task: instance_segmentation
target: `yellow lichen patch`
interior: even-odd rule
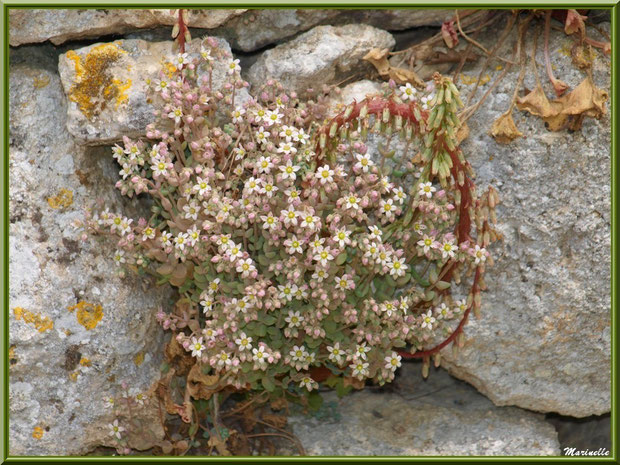
[[[40,89],[46,87],[50,82],[50,76],[45,74],[40,76],[34,77],[33,83],[33,87],[36,89]]]
[[[85,357],[81,357],[79,364],[84,367],[91,367],[92,365],[92,364],[91,360]]]
[[[69,329],[65,329],[64,332],[66,336],[71,336],[73,334],[71,330]]]
[[[75,372],[70,373],[69,377],[73,382],[77,382],[79,376],[79,372],[77,371],[73,371]]]
[[[113,77],[109,68],[127,52],[120,48],[118,43],[102,44],[94,47],[84,56],[77,55],[74,51],[67,52],[67,57],[74,62],[75,70],[75,81],[69,93],[70,100],[76,102],[81,111],[87,118],[91,119],[105,109],[109,101],[114,101],[117,106],[127,100],[125,93],[131,85],[130,79],[124,82]]]
[[[31,312],[23,308],[19,307],[14,307],[14,313],[16,320],[22,320],[26,323],[33,324],[40,333],[53,329],[54,325],[52,320],[46,316],[42,316],[39,314]]]
[[[495,68],[496,71],[501,71],[503,68],[504,67],[500,64],[498,64]]]
[[[38,440],[42,439],[44,432],[43,428],[39,427],[41,426],[35,426],[32,433],[32,437]]]
[[[466,85],[470,85],[475,84],[478,80],[477,76],[475,77],[466,75],[462,73],[459,76],[462,83]],[[491,78],[489,74],[485,74],[480,80],[480,84],[478,85],[483,85],[489,82]]]
[[[134,356],[133,360],[136,366],[140,366],[144,361],[144,354],[141,350],[141,352],[139,352]]]
[[[62,188],[56,196],[47,198],[47,201],[51,208],[55,209],[66,208],[73,204],[73,191],[63,188]]]
[[[68,310],[72,312],[77,309],[77,313],[76,314],[78,323],[85,327],[88,331],[94,329],[101,320],[103,316],[103,311],[101,305],[89,303],[84,301],[82,301],[75,305],[68,307]]]
[[[164,70],[164,72],[170,80],[172,78],[174,74],[177,70],[176,66],[170,62],[166,61],[167,62],[163,62],[163,66],[162,67]]]
[[[12,364],[17,362],[17,358],[15,352],[15,346],[13,345],[9,347],[8,356],[9,362]]]

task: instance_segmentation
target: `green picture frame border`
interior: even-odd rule
[[[376,0],[314,0],[298,1],[274,0],[266,1],[254,0],[223,2],[184,1],[176,5],[164,0],[153,0],[147,4],[127,2],[120,3],[109,0],[88,2],[66,1],[0,1],[0,20],[3,40],[2,59],[3,92],[1,102],[3,110],[2,117],[3,162],[0,167],[2,200],[2,225],[3,237],[0,255],[3,264],[1,273],[3,292],[3,316],[0,320],[0,331],[2,335],[0,367],[3,381],[2,398],[0,414],[2,421],[2,440],[0,444],[0,463],[104,463],[108,462],[121,463],[150,462],[154,463],[201,462],[357,462],[477,462],[482,461],[527,463],[536,462],[595,462],[618,463],[617,448],[618,431],[617,427],[618,405],[616,397],[618,371],[615,365],[617,360],[617,288],[616,284],[618,255],[617,234],[618,202],[616,201],[618,172],[617,153],[617,140],[618,108],[616,102],[619,49],[618,44],[618,5],[616,1],[600,0],[589,3],[573,0],[563,1],[555,0],[543,2],[532,0],[502,2],[494,1],[472,1],[438,0],[431,2],[413,2],[409,0],[390,0],[381,4]],[[563,456],[547,457],[529,456],[507,457],[457,456],[442,457],[432,456],[413,457],[389,456],[378,457],[358,456],[351,457],[333,456],[309,457],[112,457],[46,456],[42,457],[24,456],[8,456],[8,403],[9,391],[8,387],[9,311],[8,292],[9,284],[8,235],[9,213],[8,209],[9,175],[9,110],[8,97],[9,43],[8,39],[9,23],[9,9],[60,8],[86,8],[131,9],[164,8],[189,8],[220,9],[240,8],[263,9],[306,8],[355,9],[428,9],[472,8],[499,9],[526,8],[564,9],[569,8],[607,9],[611,11],[612,52],[611,61],[611,181],[611,353],[611,433],[612,449],[608,457],[569,457]]]

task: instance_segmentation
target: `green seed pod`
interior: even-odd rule
[[[334,122],[330,127],[329,134],[330,138],[333,138],[336,134],[336,132],[338,128],[338,126],[336,122]]]
[[[384,123],[388,123],[390,120],[390,115],[389,110],[388,108],[384,108],[382,114],[382,122]]]
[[[364,119],[367,117],[368,113],[368,107],[367,105],[363,105],[360,111],[359,119]]]
[[[345,119],[348,119],[352,113],[353,109],[354,109],[354,105],[348,105],[345,110],[344,115],[343,115]]]

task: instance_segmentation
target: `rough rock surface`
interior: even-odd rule
[[[586,117],[581,132],[548,132],[542,119],[514,110],[515,122],[524,136],[507,145],[497,144],[488,132],[493,122],[508,106],[518,73],[516,69],[508,74],[473,118],[469,119],[470,136],[461,146],[478,174],[477,184],[482,187],[490,183],[498,188],[502,202],[497,211],[500,229],[505,238],[492,250],[497,264],[489,270],[487,280],[489,291],[483,295],[482,318],[467,324],[465,346],[456,359],[448,349],[441,361],[454,375],[471,383],[498,405],[516,405],[533,410],[581,417],[608,412],[610,408],[610,330],[610,138],[611,134],[609,113],[599,121]],[[559,31],[551,35],[550,50],[555,75],[575,88],[586,76],[570,62],[571,39]],[[598,53],[593,65],[594,83],[605,90],[610,91],[610,60]],[[534,89],[535,77],[528,71],[524,87]],[[464,71],[467,76],[478,76],[479,64]],[[537,61],[543,64],[542,46]],[[540,64],[541,80],[548,82],[542,74],[544,67]],[[551,97],[554,92],[546,86],[546,94]],[[489,82],[478,93],[485,92]]]
[[[325,84],[334,84],[346,77],[351,76],[361,71],[367,71],[371,69],[370,65],[361,59],[371,48],[392,48],[395,42],[393,38],[388,32],[365,25],[319,26],[286,43],[264,52],[248,72],[247,80],[254,86],[260,86],[266,79],[273,78],[281,82],[285,88],[303,94],[310,88],[318,89]]]
[[[129,277],[120,279],[112,257],[116,248],[110,242],[80,241],[80,233],[72,227],[73,220],[84,218],[84,209],[100,197],[112,209],[131,211],[133,206],[123,202],[113,187],[119,169],[108,151],[92,152],[76,145],[65,128],[66,102],[56,68],[56,55],[51,47],[23,48],[11,55],[9,94],[10,113],[9,188],[9,320],[10,342],[9,400],[10,412],[9,451],[11,455],[67,455],[84,453],[100,444],[115,445],[110,439],[108,425],[113,419],[112,413],[104,407],[103,397],[117,395],[124,380],[130,388],[145,392],[159,379],[163,334],[154,317],[158,305],[166,305],[169,293],[152,282]],[[154,426],[155,436],[162,435],[155,402],[134,414]],[[134,447],[149,448],[153,442],[133,441]],[[90,306],[69,310],[80,302],[87,302]]]
[[[422,379],[418,364],[404,364],[400,377],[383,392],[358,391],[339,400],[333,392],[323,394],[324,404],[318,412],[319,419],[300,415],[291,417],[289,422],[295,435],[300,439],[308,455],[377,455],[381,456],[478,455],[561,455],[555,429],[545,421],[543,416],[511,407],[496,407],[487,399],[470,386],[451,377],[443,370],[433,371],[427,380]]]
[[[152,28],[160,26],[172,26],[175,22],[175,17],[166,9],[142,9],[136,10],[108,9],[11,9],[9,15],[9,42],[12,47],[24,44],[44,42],[48,40],[57,45],[72,40],[94,38],[114,34],[119,34],[143,28]],[[242,9],[226,10],[221,8],[212,10],[189,10],[189,23],[190,27],[211,29],[220,26],[228,20],[246,11]]]
[[[508,107],[519,69],[513,69],[501,82],[469,122],[470,134],[461,147],[478,174],[477,183],[481,189],[492,183],[499,191],[502,201],[497,211],[499,229],[506,237],[493,248],[496,265],[488,269],[486,280],[490,290],[483,294],[482,320],[469,320],[466,330],[466,344],[455,359],[451,350],[443,350],[442,364],[455,375],[471,383],[498,405],[514,405],[533,410],[580,417],[602,414],[610,410],[610,131],[609,114],[601,120],[585,119],[583,129],[575,133],[547,131],[541,119],[514,110],[516,124],[525,135],[508,145],[498,144],[489,134],[492,123]],[[571,64],[569,39],[564,33],[552,32],[550,46],[555,75],[574,88],[586,76]],[[331,102],[336,109],[381,88],[378,83],[363,81],[348,85]],[[610,91],[610,61],[599,54],[594,62],[594,81],[600,88]],[[464,69],[459,85],[465,98],[472,88],[481,66],[480,62]],[[477,95],[482,95],[501,71],[490,71]],[[536,78],[528,72],[525,82],[525,88],[534,89]],[[376,144],[369,140],[369,154],[377,153]],[[514,45],[509,43],[503,53],[508,56]],[[543,64],[542,46],[537,61]],[[492,44],[492,35],[482,38]],[[554,92],[547,86],[547,96]]]
[[[137,137],[144,136],[146,125],[154,120],[153,107],[147,101],[147,79],[158,79],[161,68],[169,64],[177,54],[173,49],[173,41],[151,42],[131,39],[102,44],[96,44],[63,54],[59,59],[59,71],[63,86],[69,100],[67,126],[70,133],[82,143],[93,145],[107,144],[120,140],[122,136]],[[223,86],[227,63],[221,59],[216,62],[213,74],[214,87],[217,91]],[[185,49],[190,53],[198,53],[200,49],[201,39],[194,39]],[[236,102],[241,103],[249,98],[247,91],[243,88],[236,97]],[[230,46],[223,40],[219,40],[220,46],[230,52]]]

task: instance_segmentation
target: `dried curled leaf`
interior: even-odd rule
[[[203,373],[200,365],[194,364],[189,373],[187,379],[187,388],[191,396],[195,399],[203,399],[207,400],[211,398],[213,394],[219,391],[220,389],[219,383],[220,379],[219,375],[207,375]]]
[[[285,427],[287,423],[287,417],[283,415],[281,415],[265,413],[262,417],[263,421],[264,421],[280,429]]]
[[[396,83],[401,84],[410,83],[421,89],[425,87],[424,83],[414,71],[409,69],[394,67],[390,65],[387,57],[389,52],[388,49],[382,49],[374,48],[367,53],[364,57],[364,59],[373,65],[381,76],[387,79],[393,79]]]
[[[441,29],[441,33],[442,37],[448,48],[452,49],[457,45],[459,41],[457,32],[455,31],[454,26],[455,21],[446,21],[442,23]]]
[[[490,132],[491,136],[499,143],[503,144],[507,144],[511,142],[515,139],[524,135],[518,130],[515,124],[511,112],[503,114],[493,122]]]
[[[580,33],[581,37],[585,37],[585,25],[584,21],[588,18],[580,14],[574,9],[569,9],[567,13],[564,30],[567,35],[570,35],[576,32]]]
[[[598,119],[607,113],[605,105],[608,98],[608,93],[594,85],[592,78],[588,76],[571,92],[553,101],[549,101],[540,85],[526,96],[517,100],[517,107],[544,119],[549,130],[558,131],[568,127],[573,130],[580,130],[583,119],[587,116]]]

